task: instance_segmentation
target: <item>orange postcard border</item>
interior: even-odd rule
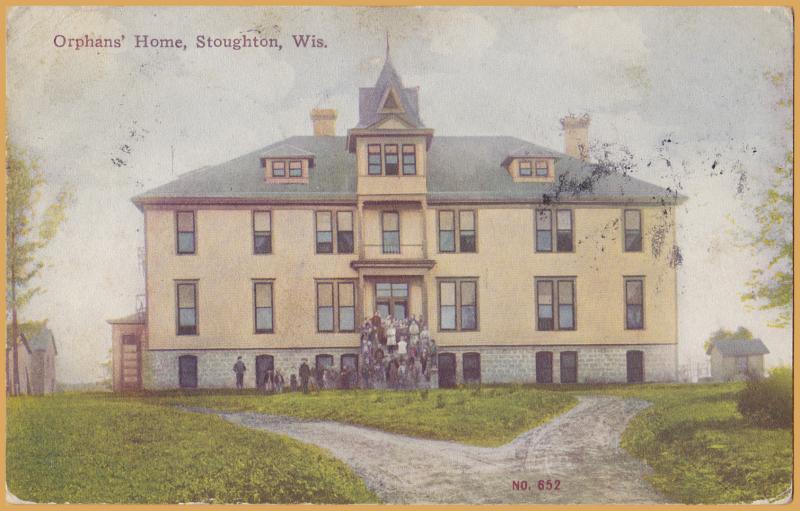
[[[155,6],[184,7],[207,6],[339,6],[347,7],[368,6],[397,7],[436,6],[484,6],[573,7],[577,6],[596,7],[708,7],[712,6],[787,7],[793,9],[794,51],[793,73],[800,63],[800,58],[796,50],[798,39],[798,22],[795,14],[800,0],[779,4],[775,2],[738,0],[734,1],[710,0],[674,0],[661,2],[626,0],[584,0],[579,2],[562,0],[541,0],[537,1],[505,0],[494,2],[487,0],[302,0],[267,2],[252,0],[236,0],[232,2],[217,0],[172,1],[152,0],[125,1],[121,0],[95,0],[73,1],[40,0],[31,2],[0,0],[3,10],[0,28],[5,36],[8,11],[10,7],[25,6]],[[516,505],[491,505],[493,511],[518,511],[540,508],[551,509],[558,507],[565,509],[586,511],[629,510],[686,508],[685,504],[617,505],[547,504],[520,504]],[[59,509],[98,511],[110,508],[140,510],[181,509],[182,504],[28,504],[23,507],[32,511]],[[479,509],[487,505],[420,505],[368,504],[358,505],[359,509],[411,510],[422,511]],[[322,508],[332,511],[350,511],[355,505],[273,504],[246,505],[248,509],[295,510],[301,508]],[[794,376],[793,490],[799,486],[797,455],[800,444],[796,430],[798,422],[798,393],[800,385]],[[3,114],[1,122],[3,135],[7,138],[6,113],[6,37],[0,39],[0,61],[3,71],[0,104]],[[0,457],[5,461],[6,409],[6,391],[0,395],[0,430],[3,440],[0,444]],[[793,368],[797,367],[800,357],[796,349],[798,343],[797,318],[793,313]],[[741,509],[743,504],[695,505],[707,510],[728,510]],[[793,226],[794,240],[799,230],[794,220],[794,214],[800,201],[797,196],[800,186],[795,178],[794,184]],[[793,283],[793,291],[795,303],[800,279],[795,272]],[[4,487],[0,509],[19,507],[7,503]],[[6,173],[0,175],[0,186],[5,200]],[[0,465],[0,480],[6,481],[6,463]],[[784,509],[800,509],[800,503],[795,499]],[[6,219],[6,200],[0,208],[0,218]],[[215,508],[241,506],[234,504],[210,504]],[[798,147],[798,132],[793,129],[794,148]],[[5,281],[3,281],[3,298],[4,310],[6,304]],[[6,332],[6,318],[2,315],[2,332]],[[3,230],[0,239],[5,247],[6,234]],[[5,161],[7,147],[3,144],[1,151]],[[793,253],[793,265],[797,267],[797,252]],[[799,108],[795,101],[793,115],[797,115]],[[0,355],[5,368],[5,349]],[[797,85],[794,79],[793,99],[796,95]],[[5,250],[1,258],[5,268]]]

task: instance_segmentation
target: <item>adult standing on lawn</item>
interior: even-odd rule
[[[307,359],[303,359],[299,369],[299,376],[300,376],[302,392],[306,395],[308,392],[308,384],[311,372],[309,367],[307,363]]]
[[[244,374],[247,369],[243,361],[241,356],[239,356],[236,362],[233,367],[233,371],[235,372],[236,376],[236,386],[239,390],[243,389],[243,384]]]

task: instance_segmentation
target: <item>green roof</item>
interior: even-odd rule
[[[673,191],[566,155],[514,137],[494,136],[462,137],[435,136],[427,155],[427,184],[429,201],[508,201],[513,202],[590,201],[667,203],[684,199]],[[175,199],[238,199],[262,201],[356,201],[356,156],[346,149],[346,137],[308,136],[294,136],[267,146],[221,164],[203,167],[182,175],[175,180],[134,197],[133,201],[138,205]],[[305,184],[279,184],[266,182],[261,157],[288,146],[297,152],[314,155],[315,167],[309,171],[309,182]],[[502,164],[509,155],[541,155],[555,158],[555,181],[551,183],[514,182]]]

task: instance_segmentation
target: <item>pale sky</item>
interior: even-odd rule
[[[374,85],[383,63],[386,31],[390,34],[393,61],[406,86],[420,86],[420,111],[425,124],[441,135],[510,135],[562,151],[559,119],[569,112],[591,114],[590,141],[623,145],[637,157],[636,177],[665,186],[679,186],[689,200],[678,208],[678,242],[685,261],[678,271],[680,361],[703,360],[702,343],[717,328],[747,326],[769,346],[768,365],[791,362],[791,330],[767,327],[771,314],[748,311],[739,298],[750,270],[764,263],[732,243],[732,218],[741,229],[752,226],[752,212],[773,166],[781,162],[790,147],[791,112],[775,104],[792,93],[792,11],[779,8],[289,8],[111,8],[23,7],[9,10],[7,78],[9,136],[39,157],[48,179],[50,196],[65,184],[75,188],[77,200],[63,229],[46,252],[49,264],[39,283],[47,290],[23,312],[22,319],[48,319],[58,341],[58,380],[84,383],[102,377],[101,364],[109,355],[112,329],[105,320],[132,313],[145,284],[136,253],[143,244],[143,217],[129,198],[195,168],[224,161],[292,135],[312,134],[309,113],[314,106],[338,109],[337,135],[356,125],[358,88]],[[133,49],[134,34],[179,38],[193,43],[199,33],[223,38],[257,33],[279,38],[283,50],[165,50]],[[56,36],[126,37],[121,49],[56,49],[52,39]],[[326,40],[327,49],[294,49],[291,34],[313,34]],[[790,78],[782,88],[771,84],[764,73],[782,73]],[[174,175],[171,170],[171,146],[175,149]],[[124,159],[124,166],[113,165],[112,158]]]

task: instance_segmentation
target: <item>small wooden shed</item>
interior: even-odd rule
[[[752,376],[760,377],[764,376],[764,355],[770,352],[760,339],[730,339],[712,341],[707,350],[710,360],[711,379],[715,381],[726,381],[742,379]]]
[[[112,391],[119,392],[142,389],[142,351],[144,346],[146,331],[145,312],[139,312],[120,318],[108,320],[112,327]]]

